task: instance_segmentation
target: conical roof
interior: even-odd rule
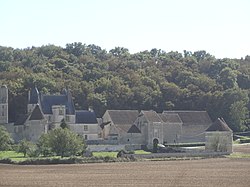
[[[215,122],[211,123],[213,124],[205,131],[228,131],[232,132],[232,130],[231,130],[223,119],[218,118]]]

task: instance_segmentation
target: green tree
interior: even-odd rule
[[[245,124],[248,117],[248,110],[244,102],[242,101],[236,101],[238,102],[234,102],[230,107],[230,120],[231,128],[235,131],[241,131],[246,130],[247,126],[246,128]]]
[[[25,157],[30,153],[34,151],[35,147],[35,145],[31,142],[24,139],[25,140],[21,140],[18,146],[18,152],[22,153],[24,154],[24,158]]]
[[[63,129],[67,128],[68,130],[69,128],[69,127],[67,123],[66,123],[64,119],[62,119],[61,122],[60,127]]]
[[[42,134],[37,143],[38,151],[44,156],[48,156],[52,154],[52,151],[50,145],[49,134]]]
[[[84,150],[84,143],[83,138],[73,132],[68,129],[57,128],[49,132],[48,137],[49,135],[49,146],[50,146],[52,151],[56,153],[58,155],[62,157],[67,156],[71,156],[79,154],[77,153],[82,153]]]
[[[10,150],[11,148],[11,146],[13,143],[14,142],[10,135],[7,131],[6,128],[0,125],[0,151]]]

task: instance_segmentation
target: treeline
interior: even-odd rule
[[[249,100],[250,90],[250,56],[240,59],[217,59],[205,51],[195,51],[197,52],[184,51],[184,54],[177,52],[168,52],[158,49],[154,49],[133,54],[130,54],[128,49],[120,47],[116,47],[108,52],[100,47],[95,45],[88,45],[80,43],[66,44],[65,48],[53,45],[49,45],[22,49],[15,49],[8,47],[0,47],[0,84],[6,84],[9,89],[9,112],[10,120],[15,121],[18,115],[26,112],[27,96],[28,90],[35,86],[43,93],[58,93],[64,88],[69,88],[74,98],[76,109],[84,109],[93,108],[100,118],[106,109],[125,109],[154,110],[158,112],[165,110],[206,110],[213,120],[222,116],[234,131],[239,131],[246,130],[250,123],[249,118],[250,104]]]

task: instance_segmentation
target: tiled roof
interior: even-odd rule
[[[131,125],[133,124],[138,116],[138,114],[139,114],[137,110],[107,110],[107,111],[109,114],[113,123],[116,125],[127,125],[125,124]]]
[[[181,124],[182,122],[182,121],[179,116],[178,114],[169,114],[165,113],[163,114],[158,114],[164,122],[169,123],[177,123]]]
[[[142,112],[148,121],[153,122],[162,122],[162,120],[158,114],[154,111],[142,111]]]
[[[136,125],[132,125],[128,131],[126,132],[129,133],[141,133],[141,132]]]
[[[183,123],[183,125],[187,125],[192,124],[190,125],[199,124],[206,124],[210,125],[212,122],[207,112],[205,111],[165,111],[162,113],[167,114],[178,114],[181,119]]]
[[[97,120],[95,113],[87,110],[79,110],[81,111],[76,111],[76,124],[96,124],[98,123]]]
[[[39,105],[36,105],[29,118],[29,120],[41,120],[45,119],[45,118],[43,114]]]
[[[128,131],[134,123],[137,118],[139,114],[137,110],[107,110],[108,114],[109,114],[112,121],[115,127],[120,133],[124,133],[128,132]]]
[[[228,131],[232,132],[232,131],[228,126],[225,121],[220,119],[219,117],[206,131]]]

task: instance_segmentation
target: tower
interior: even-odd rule
[[[0,124],[7,124],[8,122],[8,89],[6,85],[4,85],[0,87]]]
[[[37,88],[35,87],[33,88],[29,91],[28,98],[27,112],[29,113],[33,111],[33,110],[37,104],[40,104],[39,99],[39,93]]]

